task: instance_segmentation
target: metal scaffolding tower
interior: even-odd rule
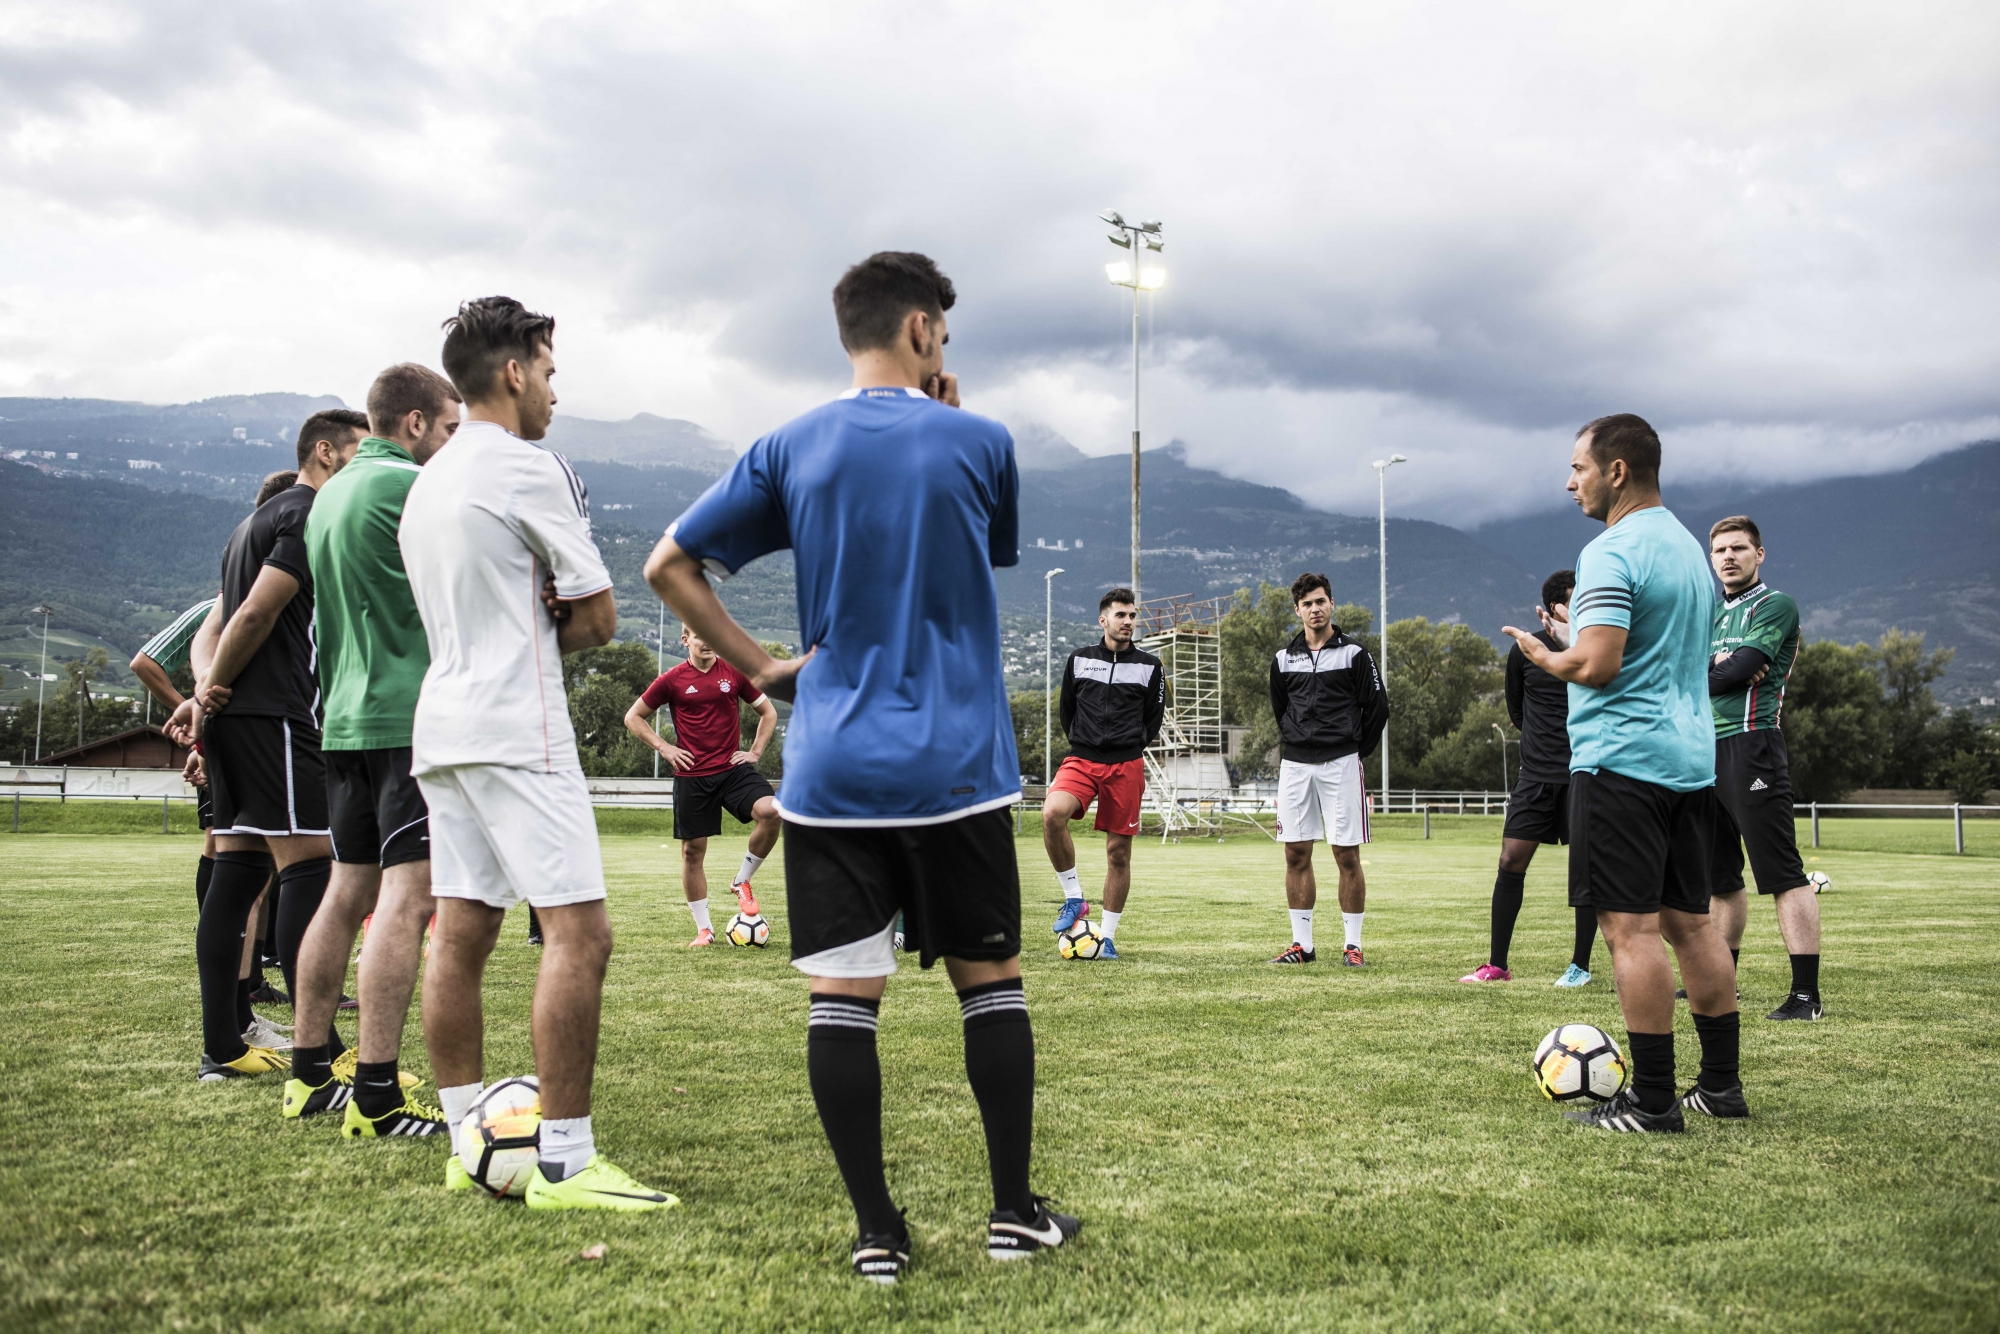
[[[1145,753],[1149,812],[1160,817],[1162,840],[1190,834],[1215,835],[1226,814],[1230,789],[1222,715],[1220,622],[1229,605],[1228,598],[1202,599],[1180,596],[1142,602],[1135,644],[1163,660],[1167,685],[1166,716],[1158,739]]]

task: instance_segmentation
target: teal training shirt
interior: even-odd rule
[[[1666,508],[1655,507],[1633,512],[1590,543],[1579,557],[1570,617],[1578,632],[1592,626],[1616,626],[1629,631],[1620,670],[1611,683],[1602,688],[1568,685],[1572,771],[1608,771],[1682,792],[1714,785],[1715,730],[1706,683],[1715,594],[1704,548]]]

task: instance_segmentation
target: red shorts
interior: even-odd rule
[[[1070,757],[1065,758],[1050,785],[1050,792],[1061,791],[1074,796],[1086,811],[1095,800],[1097,807],[1095,829],[1129,836],[1138,832],[1145,781],[1143,757],[1111,765]]]

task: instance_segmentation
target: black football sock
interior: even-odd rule
[[[1694,1015],[1693,1019],[1701,1045],[1701,1063],[1697,1083],[1701,1088],[1714,1092],[1721,1092],[1740,1085],[1739,1061],[1740,1013],[1733,1011],[1725,1015],[1715,1016]]]
[[[1033,1220],[1035,1207],[1029,1183],[1035,1079],[1035,1057],[1032,1031],[1021,979],[1015,978],[972,987],[958,993],[963,1020],[966,1070],[984,1125],[996,1210],[1013,1210],[1021,1219]]]
[[[212,879],[215,864],[214,860],[205,854],[199,858],[195,880],[195,888],[198,914],[202,906]]]
[[[1740,949],[1730,949],[1732,960],[1732,968],[1739,968],[1740,953]]]
[[[249,913],[270,872],[270,858],[265,852],[223,851],[218,854],[207,894],[204,899],[196,936],[196,962],[200,983],[204,1053],[214,1060],[226,1062],[242,1057],[246,1049],[240,1037],[246,1025],[238,1022],[238,976]]]
[[[1674,1037],[1672,1033],[1655,1034],[1628,1031],[1633,1063],[1633,1090],[1642,1110],[1650,1114],[1665,1113],[1673,1104],[1676,1096],[1675,1083]]]
[[[274,930],[285,988],[296,1006],[299,1002],[296,971],[303,938],[322,900],[330,877],[331,858],[320,857],[295,862],[281,870],[278,877],[278,903]],[[345,1049],[330,1023],[328,1039],[337,1051]],[[297,1034],[298,1038],[310,1041],[315,1034]]]
[[[319,1088],[331,1078],[331,1065],[334,1054],[327,1046],[301,1047],[295,1046],[291,1056],[292,1075],[310,1088]]]
[[[1819,972],[1820,954],[1790,954],[1792,970],[1792,992],[1808,995],[1815,1000],[1819,999]]]
[[[401,1108],[405,1101],[399,1078],[398,1061],[392,1061],[379,1063],[357,1063],[354,1085],[354,1101],[363,1115],[373,1118],[384,1116]]]
[[[1594,907],[1577,907],[1575,911],[1575,931],[1572,958],[1572,963],[1585,972],[1589,971],[1598,927],[1596,911]]]
[[[251,978],[246,977],[238,979],[236,991],[236,1014],[239,1032],[247,1031],[254,1021],[255,1016],[252,1008],[251,995],[255,985]]]
[[[1497,871],[1492,897],[1489,957],[1488,963],[1503,970],[1507,968],[1512,936],[1524,896],[1525,872]]]
[[[879,1000],[816,993],[811,996],[808,1032],[808,1075],[816,1107],[855,1211],[860,1235],[901,1235],[904,1226],[887,1189],[881,1146],[881,1075],[876,1043]]]

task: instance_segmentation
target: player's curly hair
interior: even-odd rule
[[[1576,581],[1574,571],[1566,569],[1553,572],[1544,582],[1541,589],[1541,597],[1543,606],[1551,608],[1569,603]]]
[[[1329,579],[1325,574],[1308,572],[1300,574],[1293,582],[1290,589],[1292,601],[1295,606],[1306,596],[1316,589],[1325,590],[1330,601],[1333,597]]]

